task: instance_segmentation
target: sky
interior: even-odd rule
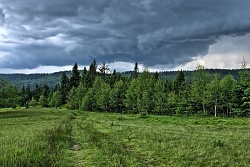
[[[95,58],[98,64],[104,61],[109,64],[110,69],[120,71],[133,70],[135,62],[139,63],[140,70],[147,67],[150,71],[185,70],[193,70],[199,62],[207,68],[224,68],[228,69],[241,68],[241,61],[250,62],[250,0],[244,0],[150,0],[0,0],[0,73],[47,73],[72,69],[74,62],[78,64],[79,68],[88,67]]]

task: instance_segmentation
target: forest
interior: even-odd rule
[[[205,116],[242,117],[249,116],[250,112],[250,74],[248,69],[244,67],[239,71],[239,74],[220,74],[215,71],[207,70],[203,65],[197,65],[196,70],[187,76],[185,76],[185,72],[181,70],[174,73],[173,77],[163,76],[161,72],[150,73],[146,68],[139,72],[138,65],[136,62],[133,70],[126,75],[115,71],[109,72],[109,66],[104,62],[98,65],[94,59],[88,69],[79,70],[76,62],[73,67],[71,73],[61,72],[59,84],[52,87],[47,84],[36,84],[33,88],[28,84],[19,88],[5,79],[0,79],[0,108],[6,108],[10,107],[14,108],[19,106],[28,108],[31,107],[42,107],[65,108],[75,110],[109,112],[124,113],[141,114],[142,117],[148,114],[157,115],[168,115],[183,116],[200,115]]]

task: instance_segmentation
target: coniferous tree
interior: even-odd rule
[[[153,98],[154,88],[153,90],[154,84],[154,79],[150,73],[148,69],[144,69],[142,73],[138,76],[138,82],[139,92],[137,98],[137,103],[138,111],[141,112],[146,113],[150,113],[152,112],[154,107]]]
[[[89,68],[89,70],[86,76],[85,83],[85,85],[88,87],[86,88],[91,88],[95,80],[97,74],[96,70],[97,70],[96,60],[94,59]]]
[[[88,71],[87,71],[86,67],[84,67],[81,78],[81,81],[80,82],[85,84],[87,82],[85,82],[87,75]]]
[[[66,74],[65,73],[64,71],[61,77],[60,91],[61,97],[61,104],[66,104],[68,94],[69,90],[69,80]]]
[[[114,84],[121,79],[119,79],[119,75],[117,75],[117,73],[115,69],[114,68],[113,72],[108,79],[108,82],[111,88],[113,88]]]
[[[80,72],[79,72],[77,63],[75,63],[72,69],[72,71],[70,79],[70,88],[74,87],[77,88],[79,84],[81,77],[80,76]]]
[[[123,100],[124,102],[126,90],[126,86],[124,82],[121,80],[116,82],[115,83],[113,87],[110,92],[110,106],[112,110],[113,111],[119,110],[117,111],[121,112],[124,107]]]
[[[102,75],[105,80],[106,78],[106,74],[109,72],[110,68],[109,70],[109,66],[110,65],[106,64],[106,62],[102,62],[102,63],[99,67],[98,69]]]
[[[136,61],[135,65],[132,76],[132,78],[137,78],[139,73],[139,69],[138,64]]]
[[[174,84],[173,88],[175,93],[179,96],[180,96],[180,94],[185,88],[185,77],[183,71],[181,70],[182,71],[178,71],[173,83]]]

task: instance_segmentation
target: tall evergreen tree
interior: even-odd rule
[[[95,80],[95,78],[97,74],[96,70],[97,70],[96,60],[94,59],[89,68],[87,75],[86,74],[85,85],[88,87],[86,88],[91,88]]]
[[[99,67],[98,69],[102,75],[105,80],[106,78],[106,74],[109,72],[110,68],[109,70],[109,66],[110,65],[106,64],[106,62],[102,62],[102,63]]]
[[[183,71],[181,70],[182,71],[178,71],[173,83],[174,84],[173,89],[174,87],[174,91],[179,97],[180,95],[180,94],[185,88],[185,77]]]
[[[137,78],[139,73],[139,69],[138,64],[136,61],[135,65],[132,76],[132,78]]]
[[[77,88],[79,84],[81,77],[80,76],[80,72],[79,72],[77,63],[75,63],[72,69],[72,71],[70,79],[70,88],[74,87]]]
[[[66,104],[68,94],[69,90],[69,80],[65,72],[64,71],[61,77],[60,91],[61,97],[61,104]]]

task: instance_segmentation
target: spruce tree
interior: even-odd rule
[[[86,88],[91,88],[95,80],[97,74],[96,70],[97,70],[96,60],[94,59],[89,68],[87,75],[86,74],[85,85],[88,87]]]
[[[102,63],[99,67],[98,69],[102,75],[104,79],[106,79],[106,75],[109,71],[109,66],[110,65],[106,64],[106,62],[102,62]]]
[[[132,78],[137,78],[139,73],[139,69],[138,64],[136,61],[135,65],[132,76]]]
[[[77,88],[79,84],[81,77],[80,76],[80,72],[79,72],[77,63],[75,63],[72,69],[72,71],[70,79],[70,88],[74,87]]]
[[[61,77],[60,89],[61,99],[61,104],[66,104],[68,94],[69,90],[69,80],[65,72],[64,71]]]

